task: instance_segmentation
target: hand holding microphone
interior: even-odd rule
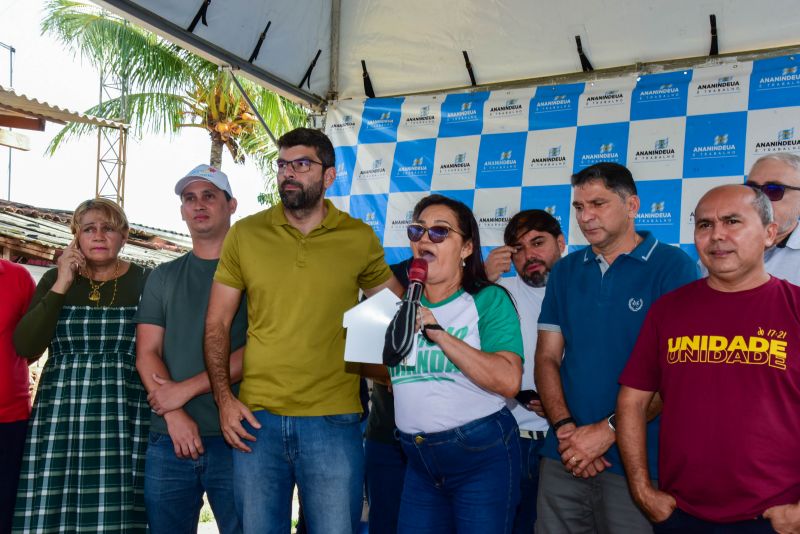
[[[428,263],[421,258],[414,258],[409,267],[409,286],[406,294],[400,304],[398,311],[387,329],[383,354],[384,365],[394,366],[400,363],[409,353],[413,347],[414,336],[419,327],[417,323],[420,298],[422,294],[427,276]]]

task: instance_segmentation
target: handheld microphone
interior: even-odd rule
[[[427,278],[428,268],[428,262],[420,258],[414,258],[411,263],[408,270],[409,286],[404,300],[418,304],[419,304],[425,282]]]
[[[406,293],[395,316],[392,320],[387,329],[383,354],[383,363],[389,366],[394,366],[400,363],[409,353],[413,347],[413,342],[416,329],[416,315],[427,276],[428,266],[426,260],[416,258],[411,261],[408,271],[409,285]]]

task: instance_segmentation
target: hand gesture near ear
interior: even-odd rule
[[[62,252],[56,261],[58,270],[57,279],[52,288],[55,293],[64,294],[71,286],[80,270],[85,268],[86,264],[85,258],[78,246],[76,237]]]

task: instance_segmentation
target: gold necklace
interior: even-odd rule
[[[95,303],[96,307],[100,307],[100,301],[101,295],[100,290],[109,280],[102,281],[98,284],[93,281],[91,277],[86,276],[90,286],[89,300]],[[117,290],[117,276],[120,264],[119,260],[117,260],[114,272],[112,276],[113,280],[114,280],[112,298],[108,305],[110,306],[113,304]],[[87,270],[87,274],[88,276],[88,268]]]

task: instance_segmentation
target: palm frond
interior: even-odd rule
[[[173,134],[179,131],[184,118],[183,113],[186,103],[182,96],[163,93],[138,93],[127,96],[127,106],[132,119],[129,134],[139,138],[149,133],[156,134],[168,133]],[[97,131],[97,127],[91,125],[78,123],[68,123],[51,141],[46,149],[46,153],[52,156],[63,143],[75,138],[90,134]],[[90,108],[84,113],[100,117],[118,121],[121,111],[122,103],[119,97]]]
[[[45,16],[42,22],[42,32],[52,34],[70,50],[88,61],[98,70],[126,79],[130,88],[135,91],[166,92],[173,93],[187,90],[198,83],[202,84],[215,75],[217,70],[216,66],[149,32],[126,22],[93,6],[69,0],[50,0],[45,7]]]

